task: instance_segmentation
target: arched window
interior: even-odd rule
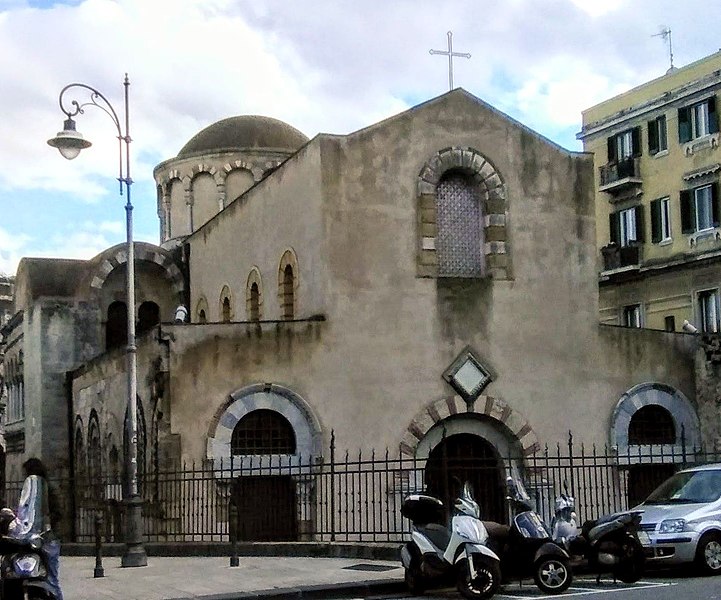
[[[106,350],[121,346],[127,344],[127,307],[125,303],[121,301],[114,301],[108,308],[106,324]]]
[[[116,484],[120,482],[120,459],[118,449],[115,443],[112,433],[107,436],[107,447],[109,448],[108,455],[108,474],[110,483]]]
[[[195,317],[195,321],[202,324],[207,323],[208,319],[208,306],[207,301],[205,297],[201,297],[198,301],[196,305]]]
[[[150,301],[146,301],[140,305],[138,313],[138,334],[141,334],[149,330],[160,323],[160,310],[158,305],[154,302]]]
[[[292,265],[286,265],[283,274],[282,311],[282,318],[286,320],[292,320],[294,317],[294,275]]]
[[[99,426],[97,414],[93,409],[90,416],[88,434],[88,476],[90,487],[95,497],[99,496],[102,488],[101,474],[102,466],[100,436]]]
[[[259,304],[260,295],[258,285],[256,282],[253,282],[250,289],[249,312],[249,317],[251,321],[260,321],[260,302]]]
[[[83,439],[82,424],[78,423],[75,430],[74,451],[74,462],[76,483],[75,487],[78,492],[84,488],[87,484],[86,458]]]
[[[469,176],[459,170],[452,170],[442,176],[436,188],[437,228],[436,248],[438,263],[438,275],[442,277],[480,277],[483,272],[483,228],[481,204],[481,192],[478,184]]]
[[[279,454],[295,454],[296,446],[295,434],[291,424],[285,417],[276,411],[265,409],[257,409],[244,416],[237,424],[233,430],[231,440],[231,455],[256,455]]]
[[[230,322],[231,318],[231,310],[230,299],[227,297],[225,297],[222,302],[222,322]]]
[[[632,417],[629,425],[628,436],[628,443],[632,445],[665,444],[674,444],[676,440],[676,432],[673,418],[669,411],[660,405],[653,404],[649,404],[642,407],[635,412]]]

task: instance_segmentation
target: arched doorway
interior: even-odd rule
[[[450,507],[457,496],[463,483],[467,481],[471,482],[475,498],[481,508],[481,519],[502,522],[506,521],[505,490],[502,467],[496,450],[493,445],[480,436],[469,433],[458,433],[442,439],[431,451],[426,464],[425,477],[427,492],[440,498],[446,507]]]
[[[673,417],[667,409],[660,405],[648,404],[640,408],[632,415],[628,428],[628,441],[630,445],[649,447],[655,445],[674,444],[676,437],[676,431]],[[654,489],[675,472],[676,466],[672,463],[665,464],[661,463],[649,464],[644,462],[628,466],[627,497],[628,506],[632,507],[643,501]]]
[[[296,482],[292,476],[277,474],[264,475],[256,474],[248,475],[242,474],[234,481],[232,501],[237,509],[237,530],[238,539],[244,541],[296,541],[298,529],[296,514]],[[296,440],[292,425],[281,413],[270,409],[258,409],[250,412],[240,419],[234,428],[231,440],[231,451],[233,456],[292,455],[296,450]]]

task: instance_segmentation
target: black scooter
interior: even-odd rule
[[[626,583],[633,583],[641,579],[645,566],[645,554],[639,538],[639,526],[643,511],[629,511],[603,516],[596,520],[587,520],[580,529],[577,527],[574,497],[569,494],[567,485],[564,481],[564,492],[555,500],[555,514],[551,526],[552,537],[569,551],[575,563],[585,562],[597,575],[597,582],[600,582],[601,573],[610,572],[614,578]]]
[[[489,547],[495,550],[501,559],[501,568],[504,579],[521,578],[532,576],[538,588],[546,594],[560,594],[570,586],[573,576],[570,564],[570,556],[564,548],[552,541],[550,534],[540,517],[531,507],[530,498],[518,477],[507,477],[508,499],[512,508],[512,522],[510,526],[492,522],[483,522],[489,534]]]

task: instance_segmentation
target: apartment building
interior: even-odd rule
[[[670,70],[664,75],[583,111],[582,129],[577,135],[587,152],[593,153],[600,296],[599,309],[601,323],[675,331],[687,320],[701,331],[721,332],[721,312],[719,298],[721,286],[721,235],[718,186],[721,173],[721,151],[719,145],[718,95],[721,91],[721,55],[721,51],[682,68]]]

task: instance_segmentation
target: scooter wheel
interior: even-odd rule
[[[417,566],[414,565],[405,569],[404,577],[406,586],[411,593],[415,595],[422,595],[425,591],[427,587],[425,579]]]
[[[538,588],[545,593],[550,594],[559,594],[565,591],[570,585],[573,578],[569,563],[565,557],[550,556],[538,559],[534,566],[534,580]]]
[[[458,574],[457,589],[463,597],[472,600],[482,600],[491,598],[499,590],[501,583],[501,571],[499,562],[483,555],[477,554],[472,554],[470,560],[474,560],[473,564],[476,572],[476,577],[472,579],[469,567],[468,559],[462,560],[458,565]]]
[[[614,571],[614,576],[624,583],[634,583],[642,577],[645,565],[645,557],[643,548],[635,538],[630,537],[623,542],[621,549],[621,554],[619,563]]]

